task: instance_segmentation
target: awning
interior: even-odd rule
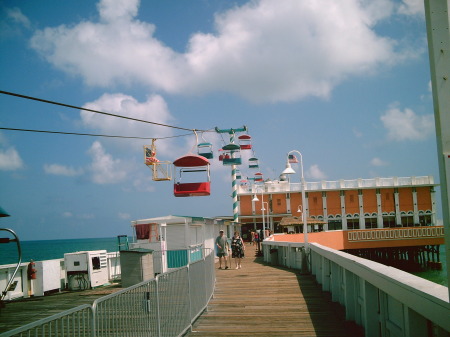
[[[300,217],[294,216],[290,216],[288,217],[283,217],[279,224],[281,226],[288,226],[303,225],[303,219]],[[307,217],[307,224],[310,225],[325,225],[326,223],[327,222],[320,220]]]

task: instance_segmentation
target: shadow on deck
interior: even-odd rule
[[[262,257],[255,257],[255,247],[246,245],[246,257],[243,261],[241,269],[235,269],[234,260],[231,268],[227,270],[219,270],[216,263],[216,285],[214,296],[209,303],[208,308],[193,325],[193,330],[185,336],[323,336],[338,337],[343,336],[360,337],[364,336],[363,329],[352,322],[345,321],[345,311],[339,304],[331,302],[330,295],[323,292],[312,276],[308,275],[301,275],[298,270],[272,266],[264,263]]]

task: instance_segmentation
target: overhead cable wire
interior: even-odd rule
[[[27,132],[44,133],[54,134],[73,135],[83,136],[104,137],[114,138],[137,139],[164,139],[180,137],[188,136],[192,135],[192,133],[180,135],[163,137],[148,137],[126,136],[109,135],[97,134],[80,133],[68,132],[56,131],[42,130],[24,129],[16,128],[12,128],[0,127],[0,130],[21,131]]]
[[[79,107],[63,103],[47,100],[29,96],[24,95],[0,90],[0,93],[8,95],[22,98],[26,99],[33,100],[45,103],[57,105],[70,108],[92,112],[109,116],[114,117],[146,123],[166,127],[188,131],[193,131],[193,129],[186,128],[180,127],[159,123],[138,119],[110,113],[105,112],[86,108]],[[197,130],[200,131],[205,131],[203,130]]]

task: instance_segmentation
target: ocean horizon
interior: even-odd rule
[[[64,254],[82,251],[103,250],[107,250],[107,252],[116,252],[119,250],[117,237],[111,237],[107,238],[94,238],[72,239],[38,240],[20,241],[20,243],[22,254],[22,262],[28,262],[32,259],[38,261],[64,258]],[[9,264],[16,264],[18,261],[18,256],[17,245],[13,242],[0,245],[0,265]]]
[[[117,236],[107,238],[95,238],[73,239],[42,240],[20,241],[22,253],[22,262],[28,262],[32,259],[38,261],[64,258],[64,254],[82,251],[105,250],[108,252],[115,252],[119,251],[118,240]],[[440,260],[442,264],[442,270],[430,270],[412,273],[413,274],[444,286],[448,286],[447,269],[445,251],[445,245],[440,245]],[[12,264],[16,264],[18,260],[17,247],[15,243],[9,243],[0,245],[0,265]]]

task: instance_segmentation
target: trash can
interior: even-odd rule
[[[278,249],[270,249],[270,257],[271,265],[275,266],[278,265]]]

